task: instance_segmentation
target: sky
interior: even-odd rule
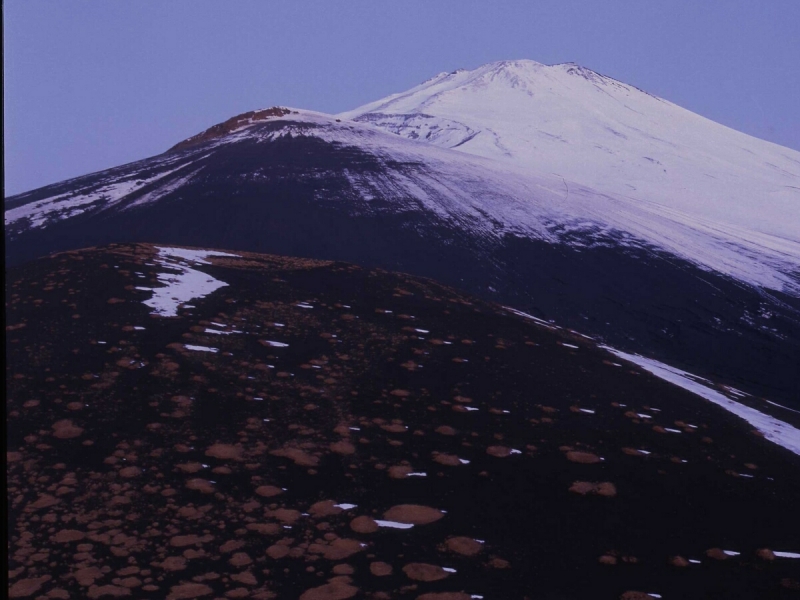
[[[800,151],[800,0],[694,0],[491,0],[407,0],[400,2],[305,0],[116,0],[4,0],[4,173],[5,197],[69,178],[159,154],[177,142],[241,112],[277,105],[336,113],[409,88],[442,71],[475,67],[497,60],[526,58],[545,63],[574,62],[648,91],[735,129]]]

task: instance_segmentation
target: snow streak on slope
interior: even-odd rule
[[[765,438],[787,449],[800,456],[800,430],[788,424],[762,412],[733,400],[711,386],[711,382],[686,372],[648,358],[623,352],[603,345],[602,347],[623,359],[638,365],[659,378],[670,382],[716,404],[743,419],[763,434]],[[741,392],[737,393],[741,396],[747,396]]]
[[[687,248],[682,254],[716,269],[720,262],[729,264],[728,274],[737,269],[727,258],[709,265],[708,256],[694,256],[696,250],[716,252],[719,243],[732,244],[740,252],[760,254],[762,249],[793,264],[796,273],[800,255],[800,153],[737,132],[642,91],[574,64],[547,66],[531,61],[507,61],[486,65],[474,70],[441,74],[416,87],[339,115],[374,125],[392,133],[500,161],[523,172],[562,177],[565,195],[572,195],[574,182],[615,198],[618,203],[642,204],[641,216],[654,215],[656,222],[632,222],[631,232],[655,243],[669,247],[670,231],[659,234],[664,223],[675,222],[678,227],[696,229],[700,239],[716,238],[712,248]],[[752,273],[744,279],[753,283]]]
[[[183,177],[173,181],[169,176],[206,157],[192,157],[188,162],[185,156],[175,160],[173,156],[166,160],[136,162],[128,168],[113,169],[99,180],[91,175],[72,180],[78,182],[85,180],[86,184],[71,188],[68,192],[40,198],[28,203],[18,203],[31,193],[15,197],[15,206],[5,211],[5,227],[26,223],[28,227],[35,228],[45,226],[51,221],[58,221],[78,216],[90,210],[105,210],[116,206],[137,192],[141,192],[138,204],[161,197],[188,179]],[[52,188],[57,188],[64,184],[58,184]]]

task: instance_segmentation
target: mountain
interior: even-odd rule
[[[526,172],[552,174],[618,198],[635,200],[637,205],[659,217],[684,223],[698,230],[708,228],[732,241],[772,247],[797,260],[800,241],[798,210],[800,206],[800,153],[735,131],[636,88],[572,63],[548,66],[529,60],[491,63],[476,69],[443,73],[406,92],[396,94],[338,116],[370,123],[393,133],[514,165]],[[797,291],[797,265],[795,261],[793,290]]]
[[[149,242],[218,247],[345,261],[423,275],[594,336],[624,351],[640,353],[772,400],[796,405],[800,392],[800,297],[798,273],[800,246],[790,210],[793,152],[726,129],[630,87],[573,66],[546,67],[524,62],[492,64],[472,72],[442,75],[407,93],[349,115],[354,119],[280,107],[242,114],[180,143],[159,156],[18,195],[5,201],[7,264],[16,264],[53,251],[117,242]],[[721,203],[702,204],[698,196],[680,196],[699,169],[719,178]],[[645,155],[668,170],[621,169],[649,143]],[[620,191],[636,172],[639,197]],[[530,142],[540,129],[565,141]],[[702,127],[701,139],[692,141],[686,131]],[[762,217],[754,216],[752,198],[758,198]],[[539,154],[562,165],[556,172]],[[735,153],[725,134],[743,149]],[[624,96],[632,109],[618,106]],[[727,182],[735,171],[736,186]],[[740,195],[755,190],[749,200]]]
[[[741,392],[693,380],[710,402],[652,375],[665,367],[646,360],[646,369],[578,334],[421,278],[343,263],[217,249],[117,244],[49,256],[8,269],[6,286],[7,458],[9,598],[250,598],[450,600],[532,598],[789,598],[800,589],[798,540],[795,529],[800,483],[798,429],[767,417],[763,400],[742,420]]]

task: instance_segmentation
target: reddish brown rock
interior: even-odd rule
[[[378,561],[370,563],[370,571],[373,575],[378,577],[387,576],[392,574],[393,570],[392,566],[387,563]]]
[[[344,563],[342,564],[338,564],[333,567],[332,572],[336,575],[352,575],[356,570],[349,564]]]
[[[231,579],[245,585],[252,586],[257,585],[258,581],[256,577],[249,570],[244,572],[230,575]]]
[[[227,444],[223,444],[217,443],[207,448],[205,455],[222,460],[241,460],[243,451],[242,448],[238,446]]]
[[[285,545],[277,544],[271,546],[267,548],[266,553],[269,557],[277,560],[285,557],[289,554],[290,548]]]
[[[627,447],[623,447],[622,450],[625,454],[632,456],[646,456],[646,454],[637,449]]]
[[[350,455],[354,454],[356,449],[354,445],[348,441],[342,440],[337,442],[331,443],[329,447],[332,452],[343,455]]]
[[[350,528],[357,533],[372,533],[378,530],[379,527],[375,520],[368,516],[360,516],[353,519],[350,523]]]
[[[407,524],[422,525],[432,523],[440,519],[445,515],[442,511],[428,506],[408,504],[403,504],[392,507],[384,513],[384,519]]]
[[[593,464],[601,462],[601,458],[592,453],[587,452],[575,451],[570,451],[566,453],[566,457],[569,461],[584,464]]]
[[[207,585],[199,583],[186,583],[171,587],[167,600],[188,600],[208,595],[213,593],[213,589]]]
[[[705,555],[712,559],[719,560],[726,560],[729,558],[727,554],[725,554],[723,550],[719,548],[712,548],[705,551]]]
[[[329,560],[341,560],[364,550],[364,546],[358,540],[343,538],[339,538],[332,541],[331,544],[324,549],[324,557]]]
[[[613,497],[617,495],[617,491],[615,485],[610,482],[601,482],[596,484],[595,493],[598,495],[606,497]]]
[[[142,470],[138,467],[134,466],[131,466],[123,468],[119,471],[119,475],[124,478],[133,478],[141,475]]]
[[[208,494],[213,493],[215,490],[214,486],[207,480],[200,478],[189,479],[186,483],[186,487],[193,490],[200,491],[201,493]]]
[[[504,458],[511,455],[511,448],[506,447],[497,445],[492,446],[488,446],[486,451],[489,455],[500,458]]]
[[[327,584],[307,590],[301,594],[299,600],[345,600],[356,595],[359,589],[344,581],[336,580]]]
[[[204,543],[213,540],[213,535],[207,534],[209,535],[200,536],[193,534],[181,535],[175,536],[170,539],[170,544],[175,547],[181,547],[188,546],[200,543]]]
[[[316,467],[319,463],[319,458],[309,454],[298,448],[283,448],[281,449],[270,451],[270,455],[288,458],[294,462],[297,466]]]
[[[181,518],[192,519],[198,519],[203,517],[204,513],[194,507],[190,506],[185,506],[178,509],[178,514]]]
[[[322,517],[334,515],[341,513],[342,509],[334,504],[337,504],[332,500],[325,500],[314,503],[308,510],[309,514],[314,517]]]
[[[448,538],[445,543],[448,550],[466,556],[474,556],[481,552],[484,546],[479,542],[471,538],[462,536],[457,536]]]
[[[405,465],[396,465],[390,467],[387,471],[390,478],[396,479],[403,479],[407,477],[409,473],[413,472],[412,467]]]
[[[80,586],[87,587],[93,585],[96,580],[102,578],[103,574],[98,567],[86,567],[79,569],[71,574]]]
[[[243,552],[235,552],[228,562],[234,567],[239,568],[249,565],[253,562],[251,557],[247,553]]]
[[[69,419],[65,419],[58,421],[52,425],[53,433],[54,437],[61,439],[68,439],[78,437],[83,433],[83,429],[77,426]]]
[[[298,510],[282,508],[271,511],[265,511],[265,515],[277,519],[277,520],[287,524],[293,524],[303,515]]]
[[[107,597],[111,598],[122,597],[126,597],[131,595],[131,589],[120,586],[108,584],[109,585],[97,586],[90,586],[86,596],[92,600]]]
[[[9,598],[25,598],[31,596],[40,590],[43,584],[51,579],[51,575],[45,575],[41,577],[24,579],[16,582],[8,588]]]
[[[283,493],[282,489],[278,487],[270,485],[264,485],[256,488],[255,493],[260,496],[265,497],[273,497],[279,495]]]
[[[276,535],[282,531],[281,526],[276,523],[249,523],[246,527],[248,530],[255,531],[263,535]]]
[[[612,482],[593,482],[575,481],[569,489],[570,492],[582,495],[598,495],[606,497],[612,497],[616,496],[617,492],[616,488]]]
[[[27,506],[29,508],[34,510],[38,510],[43,508],[47,508],[61,502],[61,500],[47,494],[41,494],[37,500]]]
[[[229,540],[224,543],[219,548],[220,552],[224,554],[229,553],[244,547],[245,543],[243,540]]]
[[[381,429],[382,429],[391,433],[403,433],[407,432],[407,426],[397,423],[393,423],[391,424],[381,425]]]
[[[176,467],[180,470],[185,473],[195,473],[203,469],[203,465],[198,462],[191,462],[187,463],[177,464]]]
[[[51,539],[55,542],[60,543],[67,543],[81,540],[86,537],[86,533],[82,531],[70,529],[66,529],[60,531],[53,535]]]
[[[448,572],[443,570],[440,566],[423,563],[409,563],[402,568],[403,572],[411,579],[418,581],[435,581],[443,579],[449,576]]]
[[[458,456],[450,454],[442,453],[437,453],[434,457],[434,461],[440,464],[447,466],[461,466],[462,464]]]
[[[173,572],[185,569],[187,561],[186,558],[179,556],[172,556],[164,559],[158,566],[167,571]]]
[[[673,566],[677,567],[682,568],[688,567],[690,563],[682,556],[674,556],[669,559],[669,563]]]

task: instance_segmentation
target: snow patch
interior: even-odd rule
[[[220,352],[218,348],[209,347],[198,345],[185,344],[184,347],[188,350],[195,351],[210,352],[215,353]]]
[[[385,520],[375,520],[379,527],[383,527],[401,529],[409,529],[413,527],[413,524],[409,524]]]
[[[238,255],[206,250],[192,250],[179,248],[157,247],[159,254],[156,260],[161,266],[170,269],[173,273],[158,273],[158,280],[165,285],[159,288],[143,288],[153,292],[153,296],[143,303],[152,308],[154,314],[169,317],[178,316],[178,308],[183,304],[191,300],[204,297],[223,287],[229,285],[203,272],[180,263],[180,259],[189,262],[203,264],[211,264],[204,259],[213,256],[221,256],[234,257]]]

